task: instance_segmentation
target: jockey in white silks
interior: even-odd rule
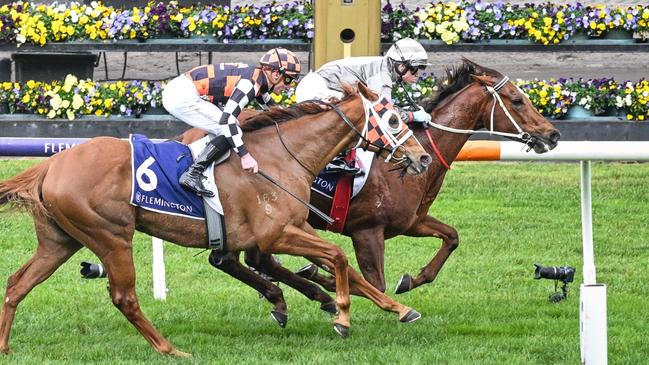
[[[394,86],[403,82],[410,84],[417,82],[417,73],[428,66],[427,53],[421,44],[412,39],[406,38],[398,41],[392,45],[384,56],[366,57],[352,57],[327,63],[317,70],[310,72],[301,80],[296,89],[296,98],[298,102],[314,99],[326,100],[332,98],[340,99],[343,95],[341,85],[343,83],[355,85],[359,80],[376,92],[392,100],[392,91]],[[358,168],[348,166],[339,154],[326,168],[326,172],[340,172],[353,175],[359,172]],[[406,111],[400,112],[403,121],[407,123],[415,121],[428,122],[432,117],[421,108],[415,112]],[[367,159],[361,159],[367,163],[371,163],[371,158]],[[357,150],[358,155],[368,152]]]

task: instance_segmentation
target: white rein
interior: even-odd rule
[[[530,139],[530,135],[522,130],[518,123],[514,119],[504,104],[498,92],[504,87],[509,80],[510,79],[506,76],[492,87],[487,85],[486,88],[493,97],[493,102],[490,117],[490,128],[488,131],[478,130],[472,130],[458,129],[438,124],[431,121],[427,124],[438,129],[454,133],[463,134],[484,134],[515,138],[525,142]],[[496,103],[498,103],[505,114],[518,132],[518,134],[502,132],[494,130],[494,115]]]

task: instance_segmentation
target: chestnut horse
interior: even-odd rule
[[[430,262],[422,268],[415,278],[405,273],[400,279],[395,293],[403,293],[434,280],[447,259],[459,244],[458,230],[427,214],[441,187],[448,168],[444,165],[450,165],[472,133],[482,128],[523,143],[540,154],[556,147],[561,134],[536,109],[524,93],[499,72],[479,65],[464,58],[463,63],[454,69],[447,69],[447,78],[436,96],[425,103],[424,107],[431,113],[434,125],[413,124],[411,128],[428,153],[437,157],[426,173],[403,181],[386,162],[375,161],[363,189],[351,202],[343,234],[352,238],[357,260],[363,276],[379,290],[385,291],[384,264],[385,240],[400,235],[415,237],[436,237],[442,239],[442,245]],[[330,299],[317,288],[290,274],[266,255],[254,251],[245,253],[246,262],[257,270],[272,276],[303,293],[310,298],[321,302],[325,310]],[[279,287],[259,276],[253,278],[243,274],[247,270],[231,255],[220,263],[219,269],[227,268],[229,273],[259,290],[277,306],[285,307]],[[331,291],[336,290],[333,278],[318,274],[316,266],[307,266],[298,273],[315,281]],[[190,130],[182,136],[184,142],[191,142],[205,133],[198,130]],[[325,210],[331,204],[314,194],[311,203]],[[310,217],[309,222],[316,227],[325,226],[315,217]],[[351,285],[352,294],[363,295]],[[377,210],[378,201],[382,209]]]
[[[107,270],[110,295],[114,304],[160,354],[186,355],[164,338],[140,310],[135,290],[135,273],[132,255],[132,238],[136,229],[182,246],[203,249],[207,247],[205,222],[154,212],[130,205],[132,167],[130,142],[114,138],[100,137],[60,153],[8,180],[0,182],[0,205],[13,203],[12,208],[24,208],[33,215],[38,245],[33,257],[9,278],[0,316],[0,352],[9,353],[9,337],[17,306],[36,285],[44,281],[77,251],[84,246],[96,254]],[[376,95],[359,84],[359,91],[346,87],[347,97],[328,109],[317,103],[304,103],[288,110],[276,108],[249,121],[259,129],[245,134],[246,144],[258,160],[263,171],[276,179],[298,197],[308,200],[314,178],[313,171],[319,171],[338,153],[360,139],[372,144],[371,148],[406,164],[402,167],[410,174],[422,173],[430,162],[430,157],[413,137],[404,138],[410,131],[398,118],[380,121],[392,135],[358,132],[368,127],[368,99],[377,100]],[[338,247],[314,235],[307,223],[307,208],[257,174],[252,174],[241,169],[238,157],[234,156],[217,168],[215,174],[226,218],[227,250],[234,252],[255,248],[267,254],[280,253],[303,256],[336,272],[336,303],[340,313],[334,321],[334,330],[345,338],[349,328],[349,281],[360,287],[384,309],[398,314],[401,321],[407,322],[419,317],[418,313],[379,292],[348,266],[346,254]],[[369,107],[392,107],[384,98]],[[277,197],[261,203],[260,195]],[[380,140],[387,143],[383,146],[376,144]]]

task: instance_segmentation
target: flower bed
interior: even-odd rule
[[[82,115],[108,116],[113,115],[138,116],[152,109],[159,109],[161,105],[161,91],[165,84],[159,82],[137,81],[95,82],[88,80],[80,80],[69,74],[63,82],[58,81],[50,83],[30,81],[24,84],[5,82],[0,85],[0,105],[4,105],[9,113],[31,113],[45,116],[49,118],[66,118],[71,120]],[[649,81],[643,79],[637,82],[628,81],[619,83],[612,79],[605,78],[592,80],[574,79],[515,81],[516,85],[524,91],[538,110],[547,117],[555,119],[563,119],[571,106],[580,106],[598,115],[612,110],[616,113],[623,110],[625,119],[642,121],[649,118]],[[403,93],[408,90],[415,99],[421,99],[432,95],[438,90],[438,79],[423,74],[417,83],[406,90],[399,88],[394,92],[395,104],[404,104],[405,98]],[[273,99],[280,105],[289,106],[295,103],[295,96],[291,90],[283,94],[272,94]]]
[[[18,45],[28,43],[43,45],[48,43],[81,40],[111,40],[134,39],[143,40],[158,37],[212,37],[225,43],[241,39],[261,40],[271,38],[311,40],[314,35],[313,8],[310,2],[296,2],[279,5],[272,3],[266,5],[224,6],[202,5],[181,8],[176,2],[151,2],[143,8],[118,9],[95,1],[88,5],[77,3],[45,5],[22,1],[0,6],[0,41]],[[583,5],[577,2],[569,5],[547,3],[516,5],[500,2],[492,3],[480,0],[475,2],[432,2],[421,8],[407,8],[404,4],[394,5],[389,2],[384,6],[382,14],[382,40],[389,42],[406,37],[425,39],[438,39],[448,44],[459,42],[472,42],[491,39],[526,39],[543,44],[556,44],[580,34],[596,38],[614,30],[625,30],[649,36],[649,6],[639,5],[624,7],[599,4]]]

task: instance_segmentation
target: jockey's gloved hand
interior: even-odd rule
[[[419,110],[413,112],[413,120],[417,122],[419,122],[426,123],[431,122],[431,115],[424,110],[424,109],[420,107]]]

